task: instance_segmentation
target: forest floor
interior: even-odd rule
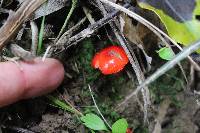
[[[186,82],[180,69],[177,65],[148,86],[150,95],[149,97],[151,103],[147,108],[147,122],[144,123],[144,102],[142,92],[135,96],[131,97],[128,101],[124,101],[129,94],[134,91],[138,84],[137,78],[133,69],[129,62],[122,71],[115,74],[107,75],[102,74],[99,70],[95,69],[91,66],[91,62],[95,53],[108,46],[113,45],[121,45],[113,32],[113,27],[111,28],[109,23],[106,24],[97,28],[93,34],[87,36],[80,41],[75,40],[76,44],[63,51],[58,50],[50,56],[61,61],[65,69],[65,76],[64,80],[57,90],[48,95],[26,100],[20,101],[9,106],[4,107],[0,109],[0,132],[7,133],[23,132],[24,133],[38,133],[42,132],[49,133],[86,133],[90,130],[81,122],[80,117],[76,112],[70,112],[62,106],[55,102],[56,100],[76,109],[79,113],[84,114],[92,113],[100,116],[92,98],[93,94],[99,109],[107,121],[111,125],[120,118],[124,118],[128,121],[129,128],[133,129],[134,133],[200,133],[200,104],[198,101],[198,95],[194,95],[193,89],[200,90],[200,72],[195,71],[187,59],[181,62],[189,82]],[[129,46],[135,54],[142,72],[146,78],[167,62],[159,57],[157,52],[161,46],[159,39],[146,27],[122,13],[117,15],[113,21],[123,28],[123,34],[127,40]],[[79,1],[70,18],[65,31],[69,30],[82,20],[87,15],[86,19],[74,30],[69,34],[68,39],[78,34],[92,24],[92,19],[96,22],[102,18],[106,17],[102,13],[91,1]],[[71,7],[71,2],[66,0],[65,6],[47,15],[44,22],[45,26],[44,31],[42,51],[40,56],[43,55],[47,47],[53,43],[61,28]],[[164,30],[163,26],[158,17],[151,12],[139,8],[136,2],[131,1],[131,8],[139,14],[160,28]],[[31,29],[28,21],[26,24],[21,40],[12,40],[25,49],[29,50],[31,46]],[[16,11],[20,6],[18,2],[14,0],[3,1],[2,9],[12,10]],[[0,11],[0,24],[3,25],[9,14]],[[12,55],[6,46],[0,55],[9,56]],[[34,20],[34,21],[40,29],[43,17],[40,17]],[[114,9],[104,6],[110,10],[109,13],[113,13]],[[90,13],[84,13],[83,9]],[[89,88],[93,91],[91,95]],[[142,46],[137,45],[138,43]]]

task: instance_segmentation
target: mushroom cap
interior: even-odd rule
[[[133,132],[131,128],[127,128],[126,133],[133,133]]]
[[[103,49],[95,55],[92,61],[92,66],[97,69],[98,67],[102,73],[106,75],[116,73],[122,70],[129,61],[127,56],[125,52],[122,47],[118,46],[110,46],[108,47]]]

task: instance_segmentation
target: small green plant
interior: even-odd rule
[[[179,93],[183,91],[184,86],[183,77],[180,77],[179,71],[178,71],[174,68],[168,72],[151,85],[151,89],[150,89],[152,93],[151,93],[154,98],[155,102],[158,103],[162,102],[162,101],[165,97],[169,97],[172,103],[177,106],[180,107],[181,105],[180,101],[178,101],[176,97]]]
[[[66,103],[66,102],[59,99],[53,96],[49,95],[46,97],[50,100],[51,104],[49,105],[56,107],[65,111],[67,111],[71,113],[75,114],[79,116],[82,116],[82,113],[74,108],[73,106],[68,103]]]
[[[200,22],[197,18],[196,16],[200,15],[200,1],[198,0],[190,1],[186,0],[179,2],[181,1],[175,1],[166,2],[155,0],[151,0],[151,2],[150,3],[149,0],[138,0],[138,3],[140,7],[153,11],[157,15],[158,15],[160,19],[166,28],[167,32],[172,39],[178,43],[182,44],[185,46],[187,46],[194,42],[195,42],[200,39],[200,32],[199,28],[200,26]],[[194,3],[194,7],[190,6],[190,5]],[[200,53],[200,49],[196,52]],[[189,17],[187,19],[187,16],[191,16]],[[149,4],[152,2],[153,4]],[[185,10],[184,11],[184,12],[181,11]]]
[[[100,73],[101,72],[97,71],[91,67],[91,61],[93,57],[95,49],[92,43],[91,39],[87,39],[82,42],[83,45],[81,47],[77,52],[78,55],[75,57],[79,65],[80,69],[84,72],[86,81],[86,84],[93,82],[99,77]],[[82,76],[82,73],[81,74]]]
[[[159,53],[159,57],[165,60],[170,60],[174,57],[174,53],[173,52],[170,48],[166,47],[164,47],[157,51],[158,55]]]
[[[128,123],[127,123],[126,119],[123,118],[118,120],[112,125],[112,133],[125,133],[128,127]]]
[[[58,108],[71,113],[75,114],[79,117],[81,121],[86,127],[90,129],[92,133],[95,133],[95,131],[105,131],[106,133],[110,133],[112,130],[112,133],[126,133],[127,129],[128,129],[128,124],[126,120],[126,119],[123,118],[118,120],[114,123],[110,129],[108,129],[108,128],[104,122],[100,117],[93,113],[89,113],[85,115],[84,115],[79,111],[77,110],[68,103],[57,98],[53,96],[50,95],[46,97],[51,101],[51,105]],[[131,133],[132,132],[127,132],[127,133]]]
[[[125,118],[120,119],[119,115],[115,112],[111,110],[112,105],[111,104],[112,101],[110,102],[107,101],[105,104],[101,104],[100,108],[103,110],[103,114],[105,115],[108,120],[108,122],[106,121],[104,117],[100,111],[97,112],[102,116],[100,118],[95,112],[99,109],[97,109],[98,107],[96,106],[86,107],[84,112],[84,116],[81,111],[81,114],[82,115],[77,115],[81,123],[82,123],[93,133],[97,132],[102,131],[106,133],[132,133],[131,129],[127,130],[128,128],[128,124]],[[78,67],[83,73],[79,73],[79,76],[84,77],[85,81],[83,86],[83,90],[84,94],[86,94],[87,97],[91,95],[93,98],[92,94],[89,93],[87,85],[90,83],[94,83],[98,78],[100,76],[100,72],[96,70],[91,67],[91,62],[92,58],[94,55],[95,49],[91,39],[88,39],[83,41],[81,46],[77,49],[75,53],[77,53],[74,57]],[[111,86],[111,91],[116,96],[112,96],[119,100],[117,93],[119,88],[121,88],[118,86],[122,84],[127,81],[124,78],[120,77],[108,76],[109,81],[112,81],[110,85],[108,86]],[[77,114],[75,108],[73,107],[66,101],[59,100],[59,99],[54,97],[50,97],[51,102],[53,102],[54,107],[57,107],[66,111]],[[111,126],[110,127],[108,123],[112,123],[113,121],[117,121]]]
[[[76,0],[72,0],[72,3],[71,8],[68,14],[67,15],[67,16],[63,25],[56,39],[57,40],[60,38],[66,27],[70,18],[72,15],[76,7],[78,1]]]
[[[128,128],[128,124],[126,120],[126,119],[123,118],[116,121],[112,126],[110,130],[109,131],[107,127],[106,126],[106,125],[102,119],[98,116],[92,113],[88,114],[85,114],[87,115],[83,116],[80,118],[84,125],[90,129],[95,131],[101,131],[110,132],[111,129],[112,133],[126,133],[126,132]]]
[[[148,128],[142,126],[138,126],[138,127],[134,129],[134,133],[149,133]]]
[[[100,130],[98,131],[103,130],[108,131],[108,130],[104,122],[101,118],[96,115],[92,113],[88,113],[90,114],[85,114],[87,115],[83,116],[80,118],[84,125],[90,129],[95,130]]]
[[[43,42],[44,26],[45,20],[45,16],[43,16],[41,25],[39,33],[39,39],[38,44],[37,53],[38,55],[41,54]]]

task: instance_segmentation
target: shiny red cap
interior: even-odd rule
[[[95,55],[92,61],[92,66],[95,68],[99,68],[103,74],[107,75],[109,74],[113,74],[118,72],[122,70],[129,61],[127,56],[125,52],[122,47],[118,46],[110,46],[108,47],[103,49]]]

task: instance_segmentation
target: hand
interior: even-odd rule
[[[16,63],[12,62],[4,62],[0,63],[0,107],[13,103],[19,100],[39,96],[52,91],[57,88],[62,81],[64,77],[64,69],[61,63],[58,61],[54,59],[47,59],[43,62],[41,59],[37,58],[32,62],[30,63],[19,61],[19,67]]]

